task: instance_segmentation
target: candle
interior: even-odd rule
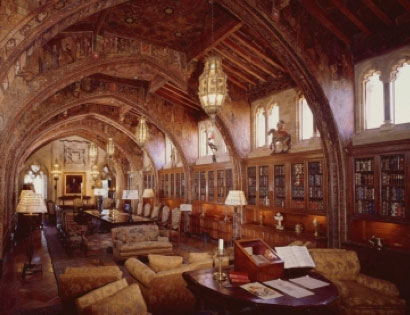
[[[218,244],[218,251],[221,255],[223,253],[224,247],[224,241],[223,239],[219,239]]]

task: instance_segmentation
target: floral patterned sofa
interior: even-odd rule
[[[180,314],[186,312],[193,311],[195,304],[195,298],[191,291],[186,287],[186,283],[182,276],[183,272],[201,269],[211,268],[213,265],[213,257],[207,253],[190,253],[188,259],[188,263],[183,264],[183,257],[173,256],[148,255],[149,265],[144,264],[139,260],[135,258],[130,258],[126,260],[125,265],[126,268],[139,285],[150,312],[155,314],[168,313],[172,310],[172,314]]]
[[[324,275],[338,287],[340,296],[339,306],[343,314],[366,314],[370,315],[377,314],[405,314],[405,301],[399,297],[399,292],[396,286],[391,282],[371,277],[364,274],[360,273],[360,263],[356,252],[350,250],[340,249],[310,249],[309,251],[316,265],[316,271]]]
[[[154,254],[172,254],[172,244],[167,237],[163,237],[159,236],[159,230],[157,225],[153,224],[147,225],[136,225],[119,227],[111,229],[113,242],[113,255],[116,260],[123,260],[132,256]]]

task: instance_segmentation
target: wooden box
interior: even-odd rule
[[[269,245],[260,239],[247,239],[245,240],[237,240],[234,242],[235,270],[248,273],[250,280],[262,282],[279,278],[284,274],[284,263],[275,253]]]

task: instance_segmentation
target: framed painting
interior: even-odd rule
[[[85,183],[85,173],[64,173],[64,195],[79,195],[81,194],[82,184]],[[85,193],[83,190],[83,194]]]

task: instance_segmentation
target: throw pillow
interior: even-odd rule
[[[183,261],[183,257],[179,256],[170,256],[156,255],[150,254],[152,255],[148,255],[149,265],[151,269],[152,269],[156,272],[164,271],[178,268],[181,266]]]
[[[188,262],[189,264],[210,259],[212,259],[212,257],[209,253],[205,252],[201,253],[189,253],[188,258]]]

